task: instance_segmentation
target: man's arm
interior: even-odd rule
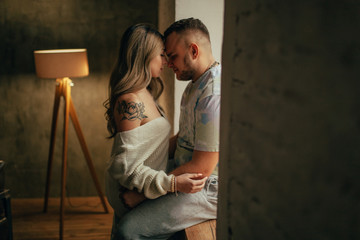
[[[219,159],[219,152],[207,152],[194,150],[192,160],[180,166],[168,174],[173,174],[176,176],[187,173],[202,173],[202,176],[197,179],[203,179],[203,178],[211,175],[217,164]],[[123,198],[124,203],[131,208],[135,207],[137,205],[146,199],[143,193],[139,193],[133,190],[134,191],[127,191],[118,197]]]
[[[212,172],[215,168],[218,161],[219,152],[204,152],[196,151],[193,155],[193,160],[179,167],[170,173],[168,174],[174,174],[177,178],[177,190],[181,192],[194,193],[200,191],[204,186],[207,176],[211,175]],[[130,208],[133,208],[142,202],[147,199],[143,193],[140,193],[134,190],[128,190],[121,193],[119,197],[122,198],[125,205]],[[200,176],[196,176],[199,172],[203,174]],[[196,171],[196,169],[200,169],[203,171]],[[193,179],[193,181],[189,181],[189,179]],[[195,176],[190,176],[194,174]],[[181,174],[187,175],[185,176]]]
[[[219,161],[219,152],[209,152],[194,150],[192,157],[192,160],[180,166],[172,171],[171,174],[173,174],[176,176],[185,173],[202,173],[203,177],[211,175]]]

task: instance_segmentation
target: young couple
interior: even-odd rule
[[[176,21],[165,31],[164,36],[148,24],[139,24],[129,27],[122,37],[118,60],[110,78],[109,89],[109,98],[106,103],[106,114],[109,132],[114,139],[111,157],[106,173],[106,192],[108,200],[114,211],[114,218],[111,239],[167,239],[176,232],[209,219],[216,219],[217,207],[217,191],[218,187],[217,170],[219,155],[220,85],[221,67],[213,58],[209,34],[205,25],[198,19],[190,18]],[[170,138],[170,126],[157,101],[163,90],[163,84],[160,78],[160,73],[166,65],[174,70],[177,79],[186,81],[190,80],[182,96],[180,121],[178,134]]]

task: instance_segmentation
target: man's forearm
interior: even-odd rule
[[[205,176],[209,176],[214,170],[218,162],[219,158],[219,152],[209,152],[197,151],[195,150],[193,154],[192,160],[180,166],[172,171],[171,174],[178,175],[185,173],[202,173],[204,177]]]

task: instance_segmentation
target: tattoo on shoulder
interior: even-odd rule
[[[144,114],[145,110],[145,107],[143,102],[135,103],[137,102],[130,101],[132,102],[120,101],[118,105],[117,110],[119,114],[123,115],[123,118],[120,120],[128,120],[133,121],[139,119],[137,120],[141,120],[145,118],[149,118]]]

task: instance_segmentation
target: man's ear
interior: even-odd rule
[[[191,43],[190,46],[190,53],[192,57],[192,59],[194,59],[198,58],[199,54],[199,48],[197,44],[193,43]]]

